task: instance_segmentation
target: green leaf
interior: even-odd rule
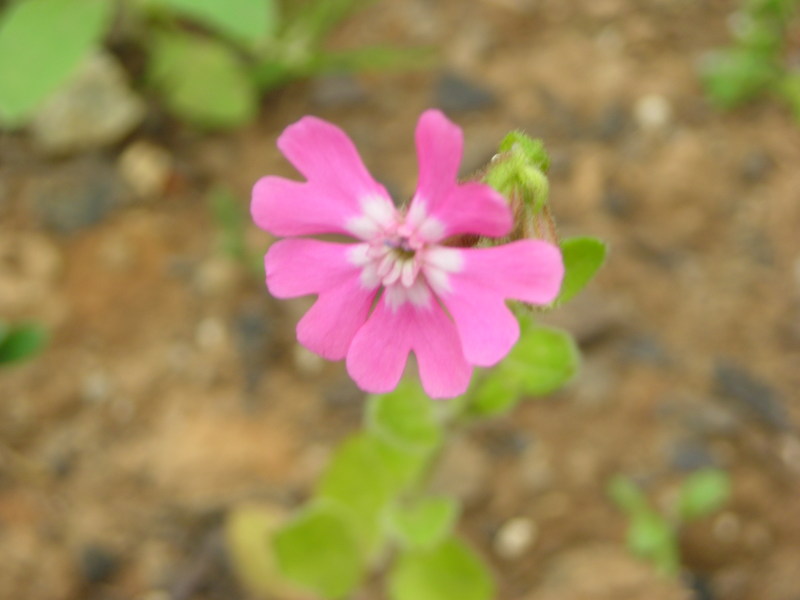
[[[627,477],[620,475],[616,475],[609,483],[607,490],[609,496],[616,505],[623,511],[629,515],[648,510],[648,505],[647,500],[640,488]]]
[[[45,345],[48,337],[47,332],[42,326],[34,323],[28,323],[15,326],[5,327],[5,331],[0,331],[0,364],[20,361],[31,357],[41,351]]]
[[[305,39],[312,45],[318,44],[330,30],[355,11],[362,8],[376,0],[308,0],[304,2],[294,2],[291,7],[295,9],[293,21],[290,25],[290,29],[296,32],[293,37]]]
[[[796,120],[800,123],[800,71],[787,74],[780,82],[778,91],[789,104]]]
[[[685,521],[696,519],[706,516],[721,508],[730,496],[730,480],[728,475],[725,471],[717,469],[702,469],[688,476],[681,486],[678,506],[680,518]]]
[[[336,503],[349,518],[365,553],[371,555],[380,548],[384,514],[397,495],[415,479],[424,463],[425,457],[416,453],[403,452],[373,435],[363,433],[351,437],[340,446],[322,477],[317,492],[319,497]]]
[[[423,499],[408,507],[402,506],[395,506],[388,514],[388,518],[390,530],[405,547],[413,549],[428,549],[441,543],[451,532],[458,513],[458,506],[456,501],[449,498],[430,497]]]
[[[287,578],[325,598],[336,599],[344,597],[358,586],[364,571],[364,563],[357,540],[348,520],[333,506],[321,503],[309,506],[274,534],[272,544],[279,570]]]
[[[712,101],[722,108],[730,108],[751,100],[769,88],[780,76],[780,69],[775,62],[763,54],[739,48],[715,52],[708,57],[702,75],[706,90]]]
[[[282,523],[281,515],[271,507],[252,505],[236,506],[227,516],[225,526],[225,542],[231,564],[238,578],[247,589],[259,597],[269,597],[273,596],[284,597],[296,595],[297,590],[279,572],[270,538]]]
[[[579,353],[571,336],[560,330],[535,325],[532,318],[524,314],[520,318],[521,335],[517,344],[499,365],[487,373],[484,379],[479,383],[471,400],[470,413],[485,416],[501,414],[509,410],[523,395],[534,396],[542,396],[552,393],[568,382],[576,374],[579,364]]]
[[[476,554],[462,542],[455,538],[450,538],[433,549],[410,551],[401,554],[390,572],[388,585],[390,600],[491,600],[495,593],[493,582],[487,568]]]
[[[64,83],[105,32],[114,3],[107,0],[25,0],[12,3],[2,16],[0,23],[0,118],[0,125],[19,126],[34,113],[40,103]]]
[[[190,34],[176,32],[157,36],[154,41],[149,67],[149,76],[152,83],[163,92],[168,107],[179,116],[196,125],[208,128],[228,128],[242,125],[255,117],[257,110],[257,93],[241,60],[225,44]]]
[[[219,33],[243,44],[249,48],[254,48],[274,35],[279,23],[277,6],[274,0],[144,0],[148,8],[162,9],[174,12],[200,23]]]
[[[680,567],[680,562],[678,544],[676,533],[667,521],[660,515],[648,509],[634,514],[629,526],[627,543],[629,548],[633,553],[654,563],[660,571],[667,575],[676,575]]]
[[[565,240],[560,244],[565,268],[565,274],[559,295],[555,302],[556,305],[565,303],[573,297],[587,285],[605,261],[607,250],[606,244],[596,238],[586,237],[574,237]]]
[[[387,394],[369,397],[367,412],[367,428],[379,437],[389,443],[412,452],[428,452],[441,442],[441,430],[436,418],[434,404],[418,383],[410,378],[405,378],[395,390]]]

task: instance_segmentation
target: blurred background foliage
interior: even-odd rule
[[[145,62],[143,77],[136,84],[143,94],[150,90],[157,92],[165,107],[179,118],[202,129],[221,129],[239,126],[255,119],[262,95],[294,79],[331,71],[351,71],[415,65],[429,54],[424,51],[402,51],[387,47],[367,47],[335,52],[324,48],[326,37],[346,17],[373,0],[224,0],[16,0],[8,5],[0,18],[0,125],[10,129],[28,124],[46,99],[68,82],[88,56],[107,46],[118,50],[111,60],[125,64],[133,53],[142,55]]]

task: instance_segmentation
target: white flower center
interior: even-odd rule
[[[461,256],[456,249],[443,247],[429,240],[437,238],[443,227],[437,220],[427,216],[422,206],[418,206],[404,216],[395,211],[390,222],[382,213],[380,221],[372,214],[367,214],[356,223],[358,229],[367,240],[353,248],[350,255],[351,261],[362,268],[361,279],[363,286],[370,288],[384,286],[386,301],[395,309],[407,301],[418,306],[428,306],[432,298],[432,292],[441,293],[449,291],[448,273],[461,270]]]

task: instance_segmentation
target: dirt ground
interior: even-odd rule
[[[269,297],[260,278],[220,251],[221,227],[208,211],[208,190],[226,184],[246,207],[252,182],[266,173],[296,176],[273,145],[284,126],[309,112],[338,123],[353,137],[372,172],[402,199],[413,192],[416,174],[412,129],[421,110],[439,104],[466,130],[465,175],[484,164],[505,132],[518,127],[543,140],[552,157],[551,198],[561,235],[596,235],[611,244],[609,263],[583,296],[545,320],[573,331],[583,350],[582,372],[568,388],[551,399],[527,402],[512,415],[470,431],[457,441],[437,486],[461,495],[466,507],[461,531],[493,565],[502,600],[643,599],[800,600],[800,203],[800,128],[783,108],[767,101],[723,115],[707,104],[695,74],[704,53],[728,42],[726,19],[737,3],[727,0],[483,0],[467,4],[456,0],[389,0],[368,8],[339,29],[332,45],[344,48],[373,42],[438,48],[439,66],[413,72],[383,72],[297,83],[265,99],[260,121],[235,134],[201,135],[156,116],[120,146],[82,156],[46,158],[21,133],[0,137],[0,315],[9,319],[35,318],[52,328],[52,342],[41,357],[0,373],[0,597],[17,600],[214,600],[247,598],[227,567],[220,531],[227,511],[243,502],[294,508],[307,496],[333,445],[359,426],[363,398],[339,364],[327,364],[297,348],[292,330],[307,301],[279,302]],[[685,473],[712,464],[731,472],[733,498],[719,514],[690,525],[681,541],[687,580],[667,583],[624,550],[625,521],[604,493],[609,478],[621,472],[637,479],[659,506],[668,507]],[[168,189],[155,197],[136,198],[120,179],[115,165],[127,145],[144,139],[166,148],[174,161]],[[513,520],[524,520],[532,534],[523,552],[508,556],[499,533]],[[249,228],[247,246],[260,255],[272,241],[267,234]],[[63,208],[74,200],[89,216]],[[382,598],[376,585],[360,599]]]

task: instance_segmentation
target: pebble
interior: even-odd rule
[[[200,349],[208,351],[216,350],[225,344],[227,336],[226,329],[222,321],[217,318],[209,317],[201,320],[198,324],[195,331],[195,342]]]
[[[435,102],[437,106],[445,111],[452,112],[479,110],[491,107],[496,104],[496,98],[491,91],[454,73],[445,71],[438,78],[435,85]]]
[[[84,402],[96,405],[104,403],[110,399],[111,393],[111,381],[107,374],[102,371],[96,370],[86,374],[82,381],[81,390],[81,395]]]
[[[668,126],[672,119],[672,108],[670,103],[664,96],[656,94],[650,94],[644,96],[637,101],[634,108],[634,116],[637,123],[640,128],[646,131],[656,131],[661,130]]]
[[[618,104],[614,104],[604,109],[596,126],[596,136],[602,141],[610,142],[616,139],[622,135],[628,127],[629,121],[628,113],[622,105]]]
[[[300,373],[304,375],[315,376],[320,374],[325,364],[324,359],[299,344],[295,344],[292,348],[292,353],[294,365]]]
[[[631,216],[634,204],[629,195],[619,189],[607,188],[602,197],[602,205],[605,211],[611,215],[618,218],[625,218]]]
[[[774,163],[771,157],[766,152],[759,150],[754,150],[747,153],[742,160],[740,166],[740,173],[743,180],[748,183],[756,183],[764,179],[774,167]]]
[[[89,583],[101,583],[111,578],[116,572],[120,565],[119,558],[111,551],[102,545],[90,544],[83,548],[80,555],[79,564],[82,577]]]
[[[670,465],[675,469],[682,472],[691,472],[698,469],[719,466],[718,462],[713,455],[708,447],[702,440],[694,439],[683,439],[675,442],[670,450]]]
[[[194,272],[193,282],[200,293],[209,296],[223,296],[232,292],[236,287],[240,279],[240,272],[236,264],[230,259],[222,257],[213,257],[204,261],[198,266]]]
[[[670,361],[669,355],[660,340],[653,336],[646,334],[636,334],[627,340],[623,347],[623,351],[626,357],[632,361],[660,366],[667,365]]]
[[[44,223],[55,231],[68,234],[77,232],[97,223],[125,203],[127,196],[125,189],[112,163],[106,159],[98,156],[90,155],[68,161],[52,168],[33,180],[31,187],[31,195],[37,212]]]
[[[242,308],[235,316],[233,322],[233,332],[244,373],[245,383],[245,388],[250,395],[255,392],[264,374],[269,351],[274,342],[274,331],[270,324],[267,320],[260,305],[249,305]]]
[[[34,140],[43,151],[55,154],[65,154],[109,145],[118,141],[131,132],[144,119],[145,107],[141,99],[131,91],[124,70],[110,54],[99,53],[86,60],[73,77],[42,105],[31,122],[31,132]]]
[[[502,558],[510,560],[518,558],[525,554],[532,547],[536,540],[538,535],[538,526],[533,520],[523,517],[516,517],[509,520],[502,525],[495,536],[493,545],[495,553]]]
[[[367,95],[363,87],[353,75],[345,73],[346,74],[329,74],[316,77],[311,81],[310,98],[312,103],[321,108],[342,108],[358,106],[366,101]]]
[[[144,199],[159,198],[164,192],[172,172],[173,160],[169,152],[160,146],[144,140],[138,140],[127,146],[118,158],[117,167],[122,180],[133,190],[137,197]]]
[[[714,380],[718,395],[731,402],[733,406],[768,427],[781,431],[789,431],[792,427],[788,413],[776,391],[765,382],[752,374],[744,368],[726,359],[717,359],[714,371]]]

